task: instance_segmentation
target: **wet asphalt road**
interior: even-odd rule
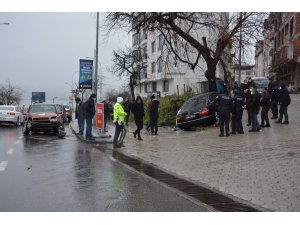
[[[0,126],[0,211],[26,211],[123,211],[207,211],[206,209],[192,202],[152,180],[132,170],[113,160],[109,153],[105,153],[88,144],[79,142],[67,127],[67,136],[63,139],[57,139],[56,136],[40,134],[35,134],[27,138],[23,137],[21,128],[16,128],[12,126]]]

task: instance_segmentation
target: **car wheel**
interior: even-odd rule
[[[65,129],[63,124],[60,124],[58,127],[57,132],[56,130],[58,137],[59,138],[63,138],[66,134]]]

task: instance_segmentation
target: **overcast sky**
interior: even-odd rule
[[[0,83],[4,83],[8,79],[22,89],[24,99],[30,99],[32,91],[45,91],[48,102],[54,97],[58,97],[63,101],[67,102],[67,97],[70,93],[72,80],[72,75],[74,75],[74,83],[78,81],[79,59],[87,57],[94,57],[94,51],[96,43],[96,13],[0,13],[0,23],[9,22],[10,26],[0,25]],[[106,68],[112,66],[112,51],[119,48],[131,45],[131,38],[129,34],[123,31],[113,33],[109,38],[104,38],[103,33],[99,40],[99,61],[101,65],[102,74],[105,78],[104,93],[107,88],[116,88],[120,87],[121,83],[117,78],[108,72]],[[100,14],[100,26],[103,20],[103,15]]]

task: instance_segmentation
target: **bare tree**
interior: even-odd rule
[[[114,63],[110,71],[115,74],[121,79],[122,77],[126,77],[129,81],[130,95],[134,101],[135,97],[134,89],[138,83],[140,76],[141,72],[145,67],[144,63],[143,62],[143,58],[141,55],[141,50],[139,49],[132,50],[128,48],[126,50],[122,50],[114,51],[113,54],[113,61]]]
[[[16,85],[12,84],[10,80],[7,80],[5,84],[0,85],[0,102],[1,102],[5,105],[19,104],[21,100],[21,96],[22,96],[20,89]]]
[[[160,32],[163,35],[168,51],[175,55],[175,58],[188,65],[193,71],[198,66],[200,58],[206,63],[205,76],[209,83],[209,87],[210,91],[216,91],[216,72],[219,62],[223,69],[225,81],[227,77],[228,70],[226,61],[230,55],[230,49],[239,38],[240,31],[242,31],[245,45],[255,38],[262,35],[263,23],[267,13],[242,12],[244,13],[212,13],[208,12],[196,13],[191,12],[187,13],[183,12],[156,12],[122,13],[109,13],[106,18],[106,26],[111,30],[118,28],[123,28],[133,32],[138,32],[143,29]]]
[[[125,88],[125,89],[124,91],[124,87],[121,86],[120,88],[116,89],[108,89],[105,93],[106,98],[110,101],[112,101],[116,102],[117,98],[117,97],[122,96],[127,96],[131,93]]]

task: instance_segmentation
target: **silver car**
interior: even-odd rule
[[[4,123],[14,124],[17,126],[24,123],[24,117],[19,106],[5,105],[0,105],[0,125],[2,125]]]

